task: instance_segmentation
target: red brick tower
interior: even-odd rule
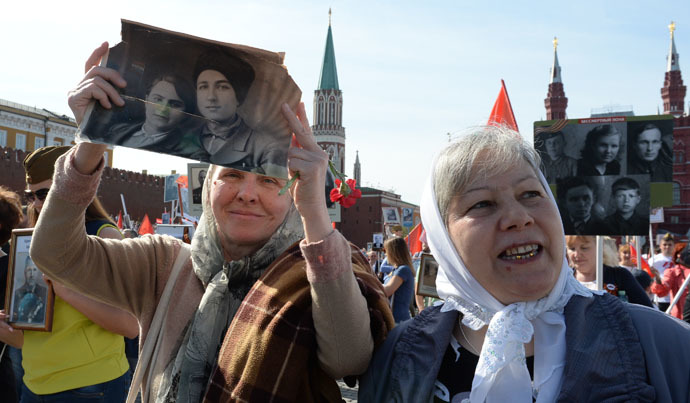
[[[566,111],[568,99],[565,95],[561,78],[561,69],[558,61],[557,52],[557,48],[558,42],[555,36],[553,41],[554,51],[554,57],[551,72],[550,82],[548,88],[547,98],[544,100],[546,111],[546,120],[565,119],[566,117]]]
[[[684,109],[684,98],[686,94],[686,86],[684,86],[679,65],[679,56],[677,52],[674,39],[675,23],[671,22],[669,26],[670,34],[670,44],[669,53],[667,57],[667,68],[664,83],[661,92],[664,108],[664,114],[670,114],[677,118],[683,115]]]

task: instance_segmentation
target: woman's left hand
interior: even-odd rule
[[[299,173],[299,177],[290,190],[295,206],[302,217],[307,242],[314,242],[322,240],[332,232],[332,227],[326,206],[325,193],[325,179],[328,166],[328,155],[317,143],[307,119],[304,104],[300,103],[296,115],[288,105],[284,104],[282,110],[293,132],[292,142],[288,154],[288,169],[291,177]]]

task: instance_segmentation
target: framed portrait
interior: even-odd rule
[[[394,207],[382,207],[382,211],[384,220],[384,224],[400,224],[400,215],[398,209]]]
[[[416,290],[416,294],[419,295],[439,298],[436,288],[436,278],[438,270],[438,264],[434,259],[433,255],[424,253],[426,254],[422,254],[417,272]]]
[[[178,200],[178,190],[176,181],[180,174],[172,174],[174,175],[169,175],[165,177],[164,200],[164,202],[169,202],[173,201]]]
[[[200,217],[202,212],[202,192],[204,180],[209,169],[209,164],[201,163],[187,163],[189,189],[188,200],[188,210],[184,211],[192,216]]]
[[[383,233],[374,233],[372,236],[372,250],[378,251],[383,249]]]
[[[403,215],[402,222],[403,220],[403,225],[409,227],[413,226],[414,220],[413,221],[413,216],[414,210],[411,208],[404,208],[402,209],[403,213]]]
[[[17,229],[12,231],[5,306],[9,317],[8,322],[16,329],[51,332],[52,328],[54,297],[52,286],[44,281],[42,273],[37,267],[29,256],[29,252],[33,229]]]

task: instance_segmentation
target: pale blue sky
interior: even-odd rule
[[[301,89],[310,116],[322,59],[328,22],[328,7],[333,9],[332,25],[339,79],[344,99],[344,122],[347,137],[346,174],[351,174],[355,151],[359,150],[364,185],[396,191],[407,201],[418,204],[432,157],[447,141],[447,134],[485,123],[499,89],[501,77],[505,80],[522,134],[531,141],[532,122],[545,118],[544,104],[552,59],[552,37],[559,37],[559,56],[566,95],[569,99],[568,115],[572,118],[589,116],[592,108],[631,104],[636,115],[655,114],[661,106],[660,89],[663,83],[669,40],[668,23],[676,21],[676,44],[686,84],[690,82],[690,1],[648,1],[566,2],[362,1],[196,1],[123,1],[106,9],[102,2],[96,6],[92,1],[36,2],[7,2],[0,17],[0,98],[67,114],[66,93],[80,80],[87,55],[105,39],[114,44],[119,41],[120,17],[206,38],[286,52],[285,65]],[[187,172],[184,160],[118,149],[115,154],[115,166],[135,170],[147,169],[152,173]]]

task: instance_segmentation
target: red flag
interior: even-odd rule
[[[649,274],[652,279],[654,279],[654,275],[652,273],[649,265],[646,259],[642,258],[640,258],[641,264],[641,268]],[[637,262],[637,252],[633,244],[630,244],[630,251],[631,259],[633,262]]]
[[[188,186],[188,177],[185,175],[181,175],[176,179],[176,183],[180,184],[182,187],[187,188]]]
[[[504,81],[501,79],[501,88],[490,115],[487,125],[496,126],[505,125],[516,131],[519,131]]]
[[[422,250],[422,247],[420,239],[421,235],[423,231],[423,228],[421,222],[413,228],[405,239],[412,255]]]
[[[154,232],[151,223],[147,214],[145,214],[145,215],[140,226],[138,231],[139,235],[149,234],[153,234]]]
[[[122,211],[119,211],[117,222],[117,226],[121,231],[123,228],[123,220]]]

